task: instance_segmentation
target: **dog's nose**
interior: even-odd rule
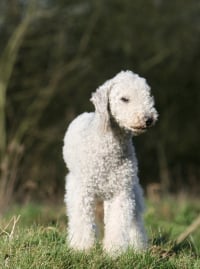
[[[147,118],[145,124],[146,122],[146,127],[150,127],[153,123],[153,118],[151,117],[149,117]]]

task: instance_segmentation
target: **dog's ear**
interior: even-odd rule
[[[110,125],[109,105],[109,95],[112,85],[112,81],[110,80],[108,80],[101,86],[95,91],[97,92],[92,93],[92,96],[90,100],[94,105],[95,107],[95,111],[100,121],[100,126],[103,131],[109,130],[108,129]]]

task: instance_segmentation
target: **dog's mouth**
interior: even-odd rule
[[[136,135],[138,135],[144,133],[146,131],[147,127],[143,126],[131,126],[131,128],[130,128],[132,132]]]
[[[133,132],[134,133],[139,134],[145,132],[146,130],[154,125],[155,121],[153,118],[154,117],[148,117],[145,122],[145,123],[141,125],[131,126],[131,128]]]
[[[130,127],[134,130],[138,130],[138,131],[142,130],[146,130],[147,127],[141,126],[132,126],[134,127]]]
[[[141,134],[147,131],[147,129],[148,129],[154,125],[157,119],[158,118],[148,117],[146,118],[144,119],[146,120],[139,122],[141,123],[137,122],[139,123],[135,125],[134,124],[132,125],[126,126],[126,130],[127,128],[133,135],[137,135],[136,136]]]

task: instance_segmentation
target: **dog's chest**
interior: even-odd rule
[[[108,139],[108,136],[107,139],[103,139],[100,141],[96,141],[95,146],[90,145],[93,150],[94,154],[97,153],[97,156],[93,156],[91,160],[92,170],[93,185],[96,186],[94,190],[97,195],[105,199],[109,199],[110,198],[121,190],[132,184],[133,178],[136,173],[136,162],[134,165],[135,160],[134,153],[132,146],[128,143],[121,143],[113,138]]]
[[[131,160],[132,151],[132,147],[127,143],[123,143],[115,139],[114,137],[110,136],[106,136],[101,138],[97,138],[97,139],[94,144],[90,144],[92,154],[94,158],[90,161],[94,162],[94,166],[95,166],[100,169],[102,166],[102,170],[114,169],[121,165],[124,161],[125,159],[130,158]]]

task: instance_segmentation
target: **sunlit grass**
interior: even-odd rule
[[[185,242],[175,248],[173,243],[177,237],[197,216],[200,210],[198,202],[176,201],[171,199],[165,200],[157,204],[147,202],[147,209],[145,217],[145,221],[149,236],[150,249],[145,253],[141,254],[137,254],[131,249],[117,258],[108,257],[103,251],[99,243],[88,253],[81,252],[77,253],[68,248],[66,242],[66,235],[67,219],[65,216],[65,210],[63,204],[59,207],[35,205],[28,205],[24,207],[15,206],[7,212],[0,222],[0,268],[18,268],[22,269],[35,268],[39,268],[43,269],[48,268],[92,268],[96,269],[101,268],[156,268],[178,268],[182,269],[191,268],[200,268],[199,254],[200,252],[200,231],[196,230]],[[20,219],[16,218],[20,215]]]

